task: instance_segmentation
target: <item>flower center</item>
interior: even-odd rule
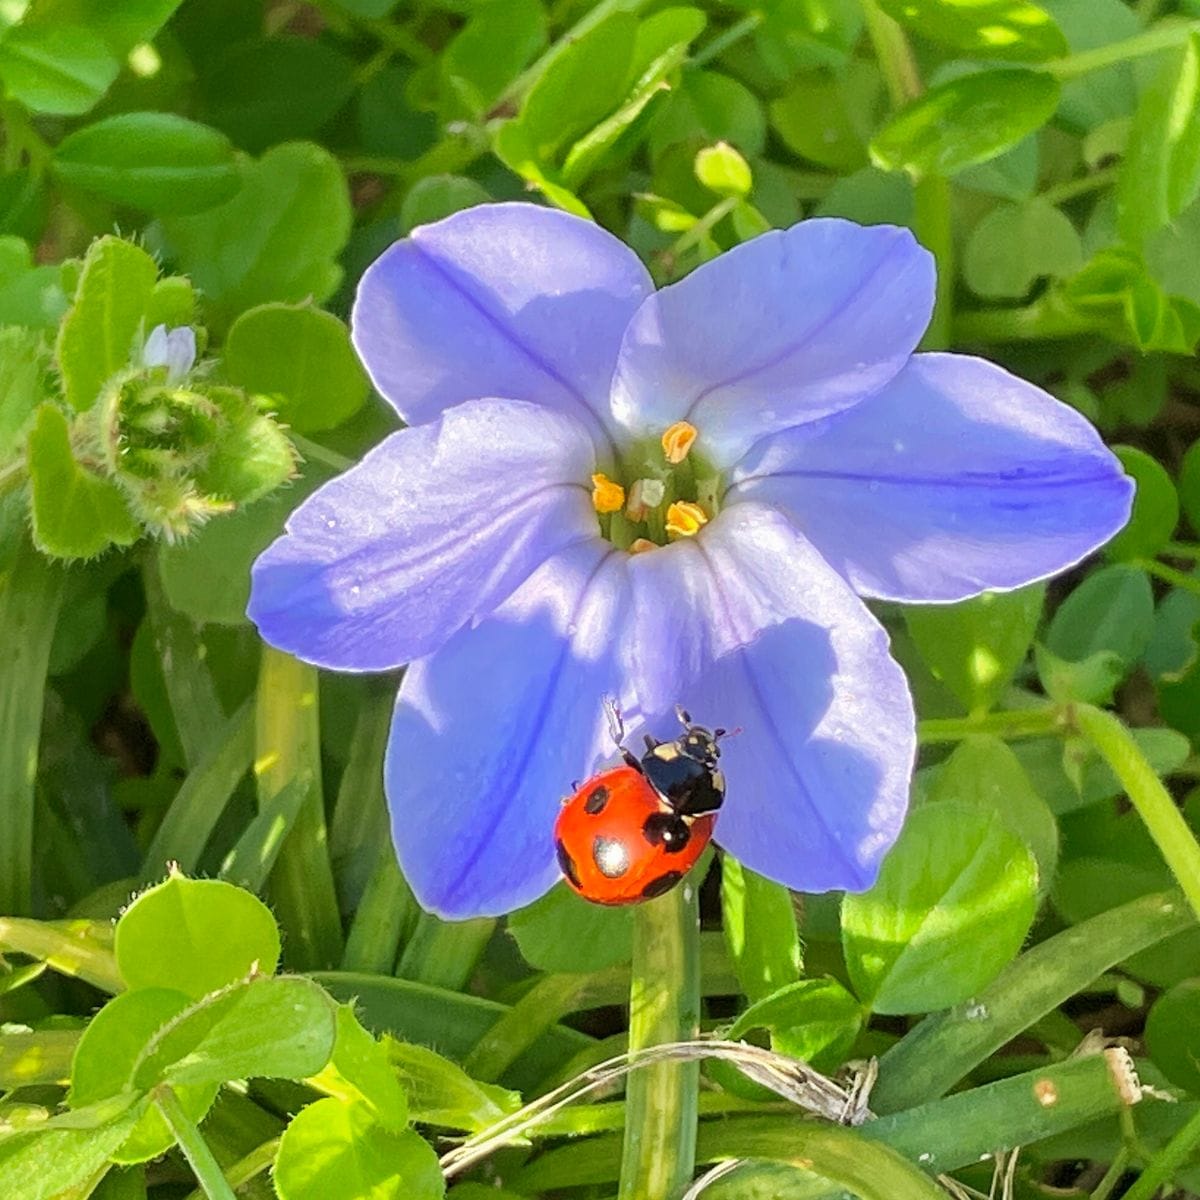
[[[681,538],[695,536],[717,513],[722,489],[720,475],[703,457],[700,431],[688,421],[676,421],[658,437],[627,448],[616,468],[591,475],[592,498],[602,534],[618,547],[638,554]]]

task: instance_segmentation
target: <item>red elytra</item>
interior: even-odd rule
[[[698,860],[711,839],[716,813],[682,818],[636,767],[624,764],[591,777],[564,805],[557,818],[554,833],[559,866],[569,886],[584,898],[603,905],[631,904],[660,896],[675,886]]]

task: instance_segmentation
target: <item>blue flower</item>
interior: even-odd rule
[[[939,603],[1036,581],[1079,561],[1126,523],[1133,487],[1088,422],[1041,390],[976,357],[913,353],[932,313],[933,259],[903,228],[815,219],[753,239],[658,292],[635,254],[594,223],[524,203],[462,211],[392,246],[364,275],[353,312],[353,340],[378,389],[408,424],[301,505],[254,568],[250,614],[268,642],[328,669],[375,672],[405,665],[385,768],[399,862],[423,906],[451,919],[505,912],[534,900],[557,879],[551,829],[564,791],[613,756],[602,700],[617,697],[629,723],[669,737],[679,702],[705,724],[741,728],[724,749],[728,794],[715,839],[750,868],[799,890],[869,887],[904,818],[915,748],[914,713],[905,679],[863,597]]]

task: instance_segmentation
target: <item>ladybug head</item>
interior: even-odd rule
[[[681,707],[677,707],[677,716],[683,726],[683,732],[676,742],[679,752],[684,756],[701,763],[707,767],[714,768],[721,753],[718,742],[727,732],[722,727],[711,730],[699,725],[692,723],[690,715]]]

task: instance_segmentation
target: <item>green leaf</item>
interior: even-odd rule
[[[471,6],[469,20],[442,52],[440,63],[442,90],[451,102],[446,107],[452,117],[482,118],[500,97],[505,88],[546,44],[546,16],[538,0],[484,0]]]
[[[964,279],[977,295],[988,298],[1018,299],[1024,297],[1038,280],[1046,277],[1061,278],[1072,274],[1083,265],[1082,241],[1070,220],[1058,209],[1038,197],[1022,205],[1003,205],[994,209],[975,227],[967,244],[963,265]]]
[[[987,594],[951,605],[934,605],[905,608],[905,622],[919,653],[934,676],[949,689],[969,713],[984,713],[994,705],[1024,660],[1039,625],[1045,594],[1045,584],[1035,584],[1012,592]]]
[[[736,1020],[727,1035],[731,1039],[742,1039],[750,1030],[763,1028],[771,1031],[773,1049],[810,1063],[819,1070],[828,1070],[840,1065],[853,1044],[865,1018],[862,1007],[840,983],[831,978],[801,980],[787,985],[751,1005]]]
[[[0,235],[14,235],[34,241],[39,240],[44,229],[48,211],[48,199],[46,183],[42,176],[28,169],[20,168],[0,173]]]
[[[242,188],[229,202],[200,214],[163,220],[163,229],[180,265],[205,295],[212,319],[220,329],[226,329],[239,312],[268,301],[300,302],[310,297],[319,303],[333,293],[342,275],[334,260],[349,236],[351,213],[346,183],[337,161],[323,149],[310,143],[289,143],[271,148],[258,162],[245,167]]]
[[[1178,473],[1178,494],[1183,512],[1195,533],[1200,534],[1200,440],[1193,442],[1184,456]]]
[[[388,1049],[359,1024],[350,1004],[338,1006],[336,1040],[331,1060],[323,1070],[308,1081],[311,1086],[346,1103],[357,1102],[364,1104],[383,1128],[395,1132],[406,1128],[408,1116],[407,1098],[389,1058]]]
[[[435,1200],[445,1194],[445,1185],[435,1151],[414,1131],[390,1132],[375,1122],[366,1107],[325,1098],[304,1108],[284,1131],[272,1177],[281,1200],[423,1200]]]
[[[964,740],[938,769],[926,797],[929,802],[950,802],[977,808],[994,821],[998,821],[1018,837],[1032,852],[1037,864],[1040,887],[1044,892],[1053,880],[1059,854],[1059,831],[1054,815],[1038,794],[1014,753],[998,738],[977,735]]]
[[[9,95],[37,113],[61,116],[73,116],[88,112],[101,98],[119,73],[119,63],[103,40],[95,33],[83,26],[60,24],[20,24],[0,37],[0,77]]]
[[[877,1013],[929,1012],[963,1001],[986,985],[1020,949],[1036,912],[1037,874],[1035,859],[1022,841],[976,806],[946,802],[919,807],[910,815],[901,836],[885,860],[878,881],[866,894],[845,896],[842,909],[843,943],[849,975],[861,1000]]]
[[[0,328],[0,465],[21,452],[37,406],[47,395],[45,374],[48,366],[48,355],[44,337],[39,333],[18,327]]]
[[[795,910],[790,892],[784,887],[749,870],[730,855],[722,859],[721,892],[724,938],[741,988],[750,1001],[757,1001],[798,980],[802,966],[802,954]]]
[[[192,880],[174,873],[164,882],[142,893],[124,912],[116,927],[115,952],[122,977],[130,988],[163,987],[198,998],[246,976],[253,970],[266,973],[274,971],[280,952],[279,932],[270,910],[253,894],[218,880]]]
[[[1112,651],[1100,651],[1078,662],[1069,662],[1057,657],[1041,645],[1034,648],[1039,679],[1046,694],[1060,704],[1077,703],[1107,704],[1111,702],[1116,687],[1126,675],[1126,664]]]
[[[383,1041],[391,1064],[407,1094],[410,1119],[419,1123],[478,1132],[520,1108],[520,1095],[504,1088],[472,1079],[461,1067],[426,1047],[385,1037]]]
[[[44,554],[67,559],[93,558],[114,544],[130,545],[141,533],[118,486],[81,466],[72,453],[70,430],[67,418],[52,402],[40,406],[27,443],[27,463],[32,493],[33,540]]]
[[[225,202],[237,191],[242,179],[234,164],[232,147],[224,133],[170,113],[123,113],[83,127],[65,138],[55,149],[52,164],[56,178],[65,185],[93,193],[115,203],[129,205],[154,213],[194,213]]]
[[[1145,1039],[1151,1059],[1171,1082],[1200,1097],[1200,978],[1183,981],[1160,997],[1151,1008],[1146,1020]]]
[[[126,1138],[141,1116],[141,1107],[130,1105],[107,1121],[81,1128],[40,1128],[35,1132],[16,1134],[0,1140],[0,1195],[27,1200],[63,1200],[70,1189],[93,1177]]]
[[[973,57],[1015,60],[1021,62],[1039,61],[1065,55],[1068,42],[1049,12],[1028,0],[879,0],[880,7],[900,24],[937,43],[966,52]]]
[[[696,177],[701,184],[718,195],[744,197],[750,193],[753,185],[751,170],[745,159],[728,143],[719,142],[714,146],[702,148],[696,155],[695,164]]]
[[[554,160],[561,148],[609,114],[623,99],[629,85],[637,28],[637,20],[628,13],[616,12],[595,25],[556,56],[529,91],[516,122],[526,143],[537,161],[546,163]]]
[[[336,1037],[335,1006],[323,989],[308,979],[293,977],[255,977],[207,995],[180,1014],[146,1044],[136,1065],[135,1084],[147,1090],[164,1081],[174,1086],[216,1084],[252,1077],[301,1079],[317,1074],[328,1063]]]
[[[709,70],[694,70],[685,73],[656,120],[649,139],[652,156],[657,160],[673,143],[727,141],[749,159],[754,159],[764,151],[768,126],[761,103],[744,85],[728,76]]]
[[[312,307],[268,304],[244,312],[231,328],[224,349],[224,366],[231,381],[251,391],[278,398],[275,408],[279,417],[302,434],[335,428],[359,410],[369,394],[369,383],[352,347],[346,326],[335,316]]]
[[[204,115],[240,147],[254,154],[280,142],[314,136],[331,120],[354,91],[354,61],[325,42],[309,37],[278,36],[232,43],[198,78],[205,101]]]
[[[1165,56],[1159,71],[1142,95],[1136,111],[1116,190],[1117,220],[1120,233],[1131,242],[1140,242],[1171,222],[1191,203],[1200,184],[1200,34],[1194,33],[1182,49]]]
[[[1136,447],[1122,446],[1113,448],[1126,471],[1137,484],[1131,517],[1127,525],[1105,547],[1106,556],[1118,561],[1142,558],[1155,558],[1171,538],[1179,522],[1180,504],[1175,486],[1166,470],[1150,455]]]
[[[16,236],[0,236],[0,325],[17,325],[39,329],[55,329],[69,306],[62,282],[65,267],[34,266],[30,245]]]
[[[949,175],[963,168],[995,157],[1044,125],[1053,115],[1059,99],[1059,84],[1049,75],[1034,70],[996,69],[958,77],[935,86],[901,110],[876,135],[869,148],[875,164],[890,170],[905,170],[914,175]]]
[[[295,507],[329,475],[327,470],[311,463],[305,465],[303,475],[284,488],[201,527],[190,538],[158,548],[163,585],[172,607],[198,622],[235,626],[247,624],[246,609],[250,593],[250,567],[254,560],[281,533],[285,519]]]
[[[812,71],[801,74],[788,90],[770,105],[771,122],[790,149],[809,161],[841,173],[850,173],[868,165],[867,144],[882,88],[878,72],[865,64],[853,63],[840,72]]]
[[[558,973],[595,971],[628,961],[632,951],[632,911],[628,908],[598,906],[582,899],[561,883],[532,904],[512,914],[508,920],[508,929],[515,939],[525,960],[538,970]]]
[[[431,175],[418,180],[406,194],[400,212],[400,229],[407,234],[418,226],[434,222],[461,210],[488,202],[492,198],[481,185],[472,179],[455,175]]]
[[[56,350],[66,398],[76,411],[86,411],[96,402],[107,380],[131,362],[139,335],[150,331],[142,329],[158,275],[157,264],[142,248],[116,237],[106,236],[95,240],[88,249],[73,303],[61,327]]]
[[[108,0],[38,0],[29,19],[41,26],[70,22],[84,26],[101,37],[115,56],[124,57],[136,44],[151,40],[180,6],[183,0],[120,0],[120,4]]]
[[[68,1103],[76,1109],[121,1095],[132,1087],[136,1065],[144,1046],[154,1035],[189,1006],[189,997],[179,992],[150,987],[117,995],[92,1019],[79,1042],[73,1062]],[[174,1144],[173,1134],[158,1110],[149,1108],[114,1155],[114,1160],[123,1163],[145,1162],[160,1155]],[[191,1120],[201,1121],[218,1092],[215,1084],[179,1087],[178,1099]]]
[[[1111,651],[1129,668],[1139,660],[1153,634],[1154,602],[1150,581],[1144,572],[1133,567],[1120,564],[1103,568],[1093,573],[1069,595],[1056,611],[1045,636],[1045,644],[1052,653],[1070,662],[1080,662],[1101,651]]]

